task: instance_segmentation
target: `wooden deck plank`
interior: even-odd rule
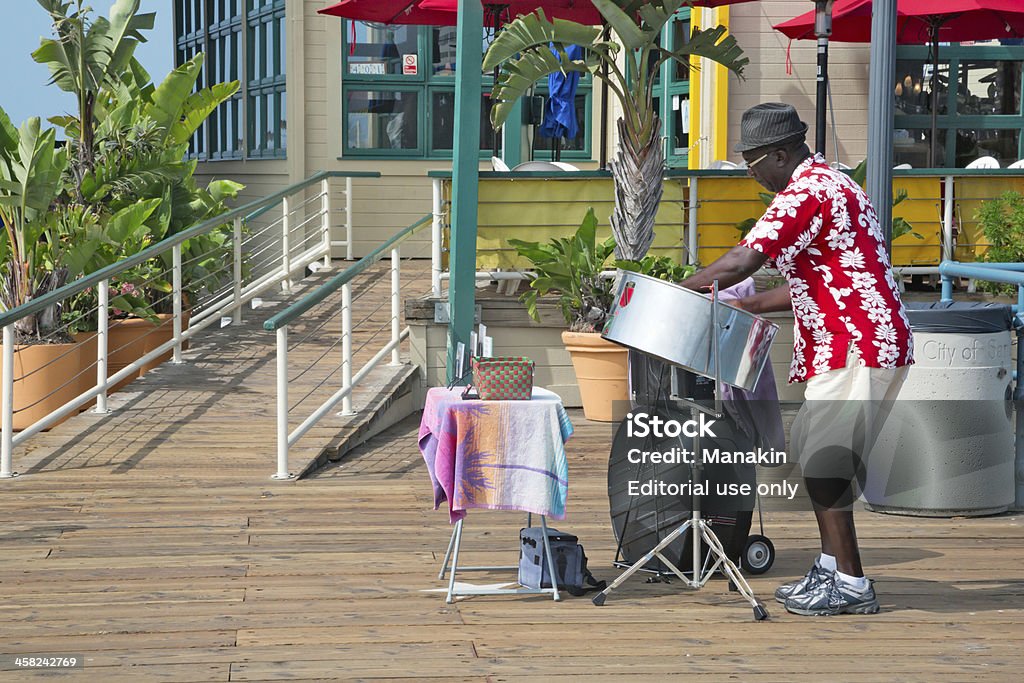
[[[432,495],[415,441],[416,418],[403,422],[309,479],[296,482],[273,482],[272,340],[251,320],[243,328],[216,330],[220,347],[197,340],[187,367],[162,367],[113,397],[114,413],[106,418],[85,413],[19,448],[14,465],[26,475],[0,483],[0,654],[73,653],[87,657],[81,680],[286,680],[603,681],[651,677],[697,681],[1016,681],[1024,659],[1024,523],[1018,514],[978,519],[921,519],[858,513],[858,532],[884,611],[872,616],[812,620],[789,615],[769,597],[777,584],[803,572],[816,551],[814,518],[808,513],[767,509],[764,527],[780,552],[773,571],[750,581],[773,615],[771,623],[752,623],[749,608],[717,580],[697,593],[673,584],[627,583],[598,610],[585,598],[504,597],[464,599],[446,606],[437,570],[451,531],[446,510],[432,511]],[[596,575],[610,580],[615,546],[607,516],[606,465],[611,430],[571,414],[578,431],[568,446],[570,477],[569,518],[556,524],[581,537]],[[465,526],[463,560],[483,564],[514,563],[523,514],[473,511]],[[509,581],[510,573],[479,573],[462,577],[480,583]],[[315,334],[298,356],[314,358],[328,349]],[[3,670],[1,680],[31,680],[32,674]],[[370,298],[360,298],[356,316],[373,314]],[[326,438],[337,427],[328,425],[311,440]],[[318,447],[305,445],[302,457],[314,457]]]

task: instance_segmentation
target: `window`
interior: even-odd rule
[[[176,49],[174,62],[179,66],[201,52],[205,54],[205,62],[196,85],[198,89],[238,79],[240,87],[233,97],[220,105],[194,134],[189,147],[189,157],[204,161],[249,158],[284,158],[287,146],[284,17],[285,0],[175,0]]]
[[[897,49],[897,80],[894,86],[896,105],[894,140],[894,160],[895,164],[908,163],[915,167],[928,167],[931,142],[932,86],[934,80],[938,96],[936,111],[938,154],[933,167],[962,167],[982,156],[994,156],[1003,167],[1023,157],[1024,112],[1021,93],[1024,86],[1024,47],[995,43],[983,45],[944,44],[939,47],[940,63],[935,79],[928,46],[904,46]]]
[[[654,95],[655,106],[662,123],[663,134],[666,139],[666,164],[670,167],[687,167],[690,146],[689,135],[690,122],[689,118],[690,68],[673,60],[669,60],[661,66],[655,82]],[[675,52],[685,47],[691,35],[690,8],[683,8],[678,11],[676,15],[665,28],[662,37],[662,44],[669,44]]]
[[[343,25],[343,155],[409,159],[422,158],[450,158],[453,152],[455,108],[456,28],[387,25],[345,21]],[[581,80],[576,99],[581,134],[562,148],[564,158],[590,158],[591,83],[588,77]],[[482,158],[492,155],[494,136],[489,119],[492,76],[483,79],[479,144]],[[535,150],[550,149],[550,140],[533,136]],[[486,28],[482,37],[485,52],[492,39],[493,32]],[[536,94],[546,96],[548,83],[544,80],[536,85]]]

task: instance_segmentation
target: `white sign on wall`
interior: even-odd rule
[[[414,76],[418,74],[418,56],[415,54],[405,54],[402,58],[403,75],[412,75]]]
[[[386,68],[384,63],[380,62],[375,62],[371,63],[349,63],[349,74],[370,75],[382,75],[386,74]]]

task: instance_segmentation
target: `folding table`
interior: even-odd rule
[[[451,520],[455,525],[439,576],[443,580],[450,567],[447,602],[452,603],[455,597],[469,595],[550,594],[557,600],[561,598],[555,581],[551,588],[494,589],[490,588],[456,589],[456,574],[463,571],[512,570],[517,566],[485,567],[466,567],[458,565],[464,519],[469,508],[516,510],[539,515],[544,533],[545,555],[550,576],[557,577],[547,536],[547,518],[564,519],[568,484],[568,474],[564,443],[573,433],[572,425],[557,394],[541,388],[534,388],[531,400],[511,401],[462,400],[462,389],[429,389],[419,432],[419,444],[433,484],[435,509],[447,501]]]

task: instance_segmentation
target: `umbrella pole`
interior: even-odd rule
[[[602,170],[607,169],[608,163],[608,153],[607,148],[609,105],[608,66],[606,62],[602,61],[601,68],[601,100],[599,149],[599,168]],[[610,33],[611,29],[605,24],[603,36],[602,40],[606,41],[610,40]]]
[[[938,93],[938,81],[939,59],[938,53],[939,45],[939,22],[932,21],[929,30],[930,35],[932,64],[931,93],[931,132],[929,160],[929,166],[933,168],[937,167],[938,155],[938,133],[937,114],[939,98]]]
[[[816,111],[815,150],[818,154],[826,155],[827,104],[828,100],[828,49],[829,37],[832,32],[832,10],[833,0],[815,0],[815,33],[818,45],[817,56]]]

